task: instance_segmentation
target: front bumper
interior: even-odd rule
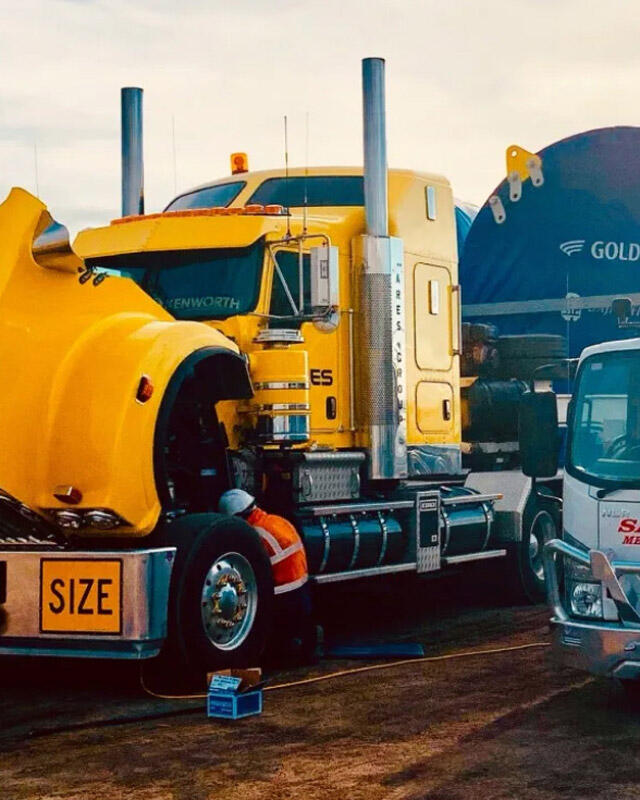
[[[166,637],[170,580],[175,556],[175,548],[153,548],[130,551],[77,551],[62,549],[16,549],[0,550],[0,564],[4,591],[0,595],[0,655],[26,655],[134,659],[150,658],[158,654]],[[116,632],[47,632],[46,609],[47,602],[42,593],[46,574],[68,574],[68,562],[74,563],[79,575],[95,573],[96,565],[83,566],[89,562],[101,562],[116,566],[115,572],[119,577],[118,621],[114,626]],[[86,581],[77,591],[74,603],[77,608],[86,587]],[[57,601],[64,589],[58,581],[53,599]],[[92,589],[95,598],[98,587]],[[82,622],[91,617],[84,616]]]
[[[553,614],[550,620],[554,653],[563,664],[599,675],[624,679],[640,679],[640,616],[628,599],[617,577],[624,573],[640,573],[640,564],[627,562],[611,562],[604,552],[593,550],[588,554],[560,540],[555,539],[546,544],[544,553],[548,598]],[[571,616],[564,606],[559,588],[558,563],[556,553],[590,568],[595,579],[602,582],[605,596],[613,602],[619,621],[577,619]]]

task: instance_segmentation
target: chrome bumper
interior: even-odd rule
[[[624,679],[640,679],[640,616],[628,599],[618,579],[619,575],[626,573],[640,573],[640,564],[628,562],[611,562],[604,552],[593,550],[586,553],[560,540],[554,539],[545,546],[544,557],[548,599],[553,615],[551,619],[552,641],[555,654],[563,664],[596,674]],[[565,608],[560,594],[556,553],[590,568],[595,579],[601,582],[606,590],[605,594],[613,600],[618,616],[618,621],[595,620],[589,621],[572,617]]]
[[[129,551],[13,550],[0,551],[0,564],[5,563],[2,571],[6,584],[4,601],[0,607],[0,655],[32,655],[101,658],[138,659],[150,658],[158,654],[166,637],[170,580],[175,556],[175,548],[158,548]],[[121,587],[119,634],[60,633],[43,633],[41,629],[41,585],[42,563],[57,560],[112,560],[120,563]]]

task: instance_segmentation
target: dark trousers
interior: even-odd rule
[[[313,615],[311,593],[309,582],[298,589],[275,596],[274,613],[270,648],[275,656],[306,663],[314,657],[317,640],[316,627]]]

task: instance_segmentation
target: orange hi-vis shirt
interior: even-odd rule
[[[282,594],[296,589],[304,585],[308,579],[308,570],[306,556],[301,538],[293,525],[289,521],[279,516],[269,514],[256,506],[247,518],[248,523],[256,529],[269,556],[272,568],[275,594]]]

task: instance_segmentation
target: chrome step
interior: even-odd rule
[[[443,566],[447,566],[466,563],[483,560],[502,557],[506,556],[507,552],[506,549],[500,549],[498,550],[490,550],[455,556],[442,557],[441,562]]]
[[[403,572],[408,571],[416,572],[416,562],[408,563],[394,564],[336,573],[321,574],[310,576],[310,580],[315,583],[320,584],[349,580],[360,578],[364,578]]]

